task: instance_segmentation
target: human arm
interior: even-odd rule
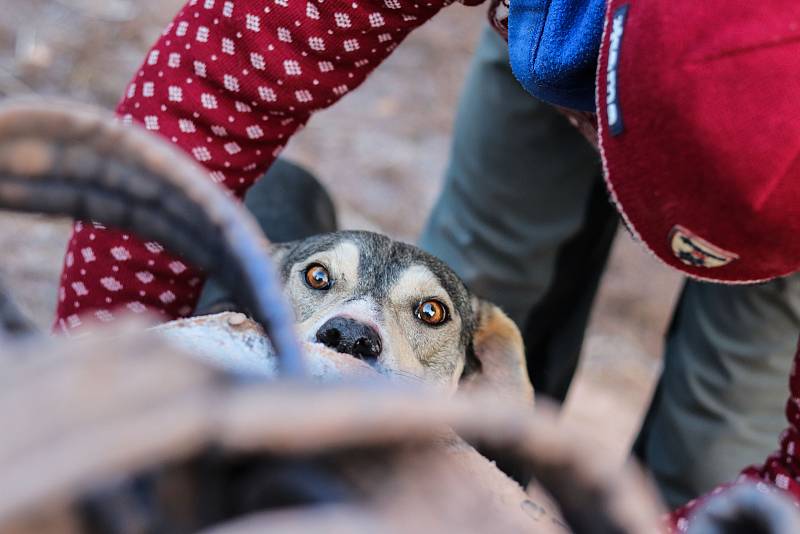
[[[123,121],[140,123],[193,156],[209,171],[210,178],[240,197],[269,166],[294,132],[304,125],[314,112],[331,105],[359,86],[376,66],[386,58],[409,33],[447,5],[445,1],[381,0],[277,0],[266,2],[254,0],[190,0],[166,29],[129,85],[116,111]],[[113,320],[121,308],[134,312],[153,311],[171,319],[191,313],[203,282],[203,275],[155,243],[145,243],[131,235],[81,221],[75,226],[65,257],[58,300],[56,329],[65,332],[81,326],[87,313],[102,321]]]

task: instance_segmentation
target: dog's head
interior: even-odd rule
[[[321,235],[293,242],[274,245],[273,256],[278,263],[288,296],[293,306],[301,339],[319,343],[367,362],[382,373],[401,376],[439,385],[454,391],[460,384],[466,389],[489,385],[516,398],[533,399],[527,374],[521,337],[517,328],[497,307],[473,296],[451,269],[438,259],[416,247],[370,232],[347,231]]]

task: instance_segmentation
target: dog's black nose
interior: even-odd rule
[[[316,333],[317,341],[339,352],[352,355],[369,363],[375,363],[382,350],[382,346],[380,336],[372,327],[350,318],[342,317],[334,317],[323,324]]]

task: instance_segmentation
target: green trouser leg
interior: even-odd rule
[[[453,148],[445,185],[422,237],[420,245],[448,262],[475,292],[501,305],[522,329],[526,343],[529,367],[537,391],[562,400],[576,367],[589,312],[616,226],[616,217],[606,201],[596,155],[558,114],[529,96],[512,77],[503,41],[487,30],[478,47],[459,107]],[[669,505],[675,506],[732,477],[746,464],[760,461],[777,446],[777,434],[782,430],[789,369],[800,324],[800,276],[757,286],[719,286],[688,282],[668,336],[664,373],[635,450],[652,472]]]
[[[419,243],[453,267],[473,291],[500,305],[524,333],[532,381],[537,391],[562,401],[576,367],[592,299],[617,226],[617,217],[606,197],[598,155],[568,121],[551,107],[534,99],[518,84],[509,67],[506,43],[489,29],[482,36],[462,96],[455,125],[455,138],[444,188]]]
[[[690,281],[686,283],[667,336],[664,370],[644,425],[635,445],[635,453],[652,471],[668,504],[678,506],[723,482],[730,481],[745,466],[762,462],[778,445],[778,435],[787,425],[783,414],[788,392],[788,379],[800,325],[800,276],[794,276],[765,284],[746,286],[724,286]]]

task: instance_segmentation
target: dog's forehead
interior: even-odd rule
[[[362,283],[371,285],[372,291],[388,293],[399,282],[424,286],[438,285],[453,299],[467,298],[467,290],[461,281],[451,269],[439,259],[415,246],[390,239],[383,235],[365,232],[350,236],[357,242],[359,249],[359,278]]]
[[[369,294],[379,300],[387,298],[396,284],[401,281],[411,282],[418,281],[422,287],[437,283],[445,291],[462,317],[467,315],[471,309],[469,293],[463,283],[451,269],[439,259],[415,246],[393,240],[383,235],[364,231],[343,231],[313,237],[299,242],[288,256],[286,262],[288,266],[322,255],[329,255],[339,261],[345,261],[348,265],[333,266],[340,268],[350,267],[357,275],[357,292],[364,294]],[[357,266],[351,266],[355,259],[355,248],[358,252]]]

